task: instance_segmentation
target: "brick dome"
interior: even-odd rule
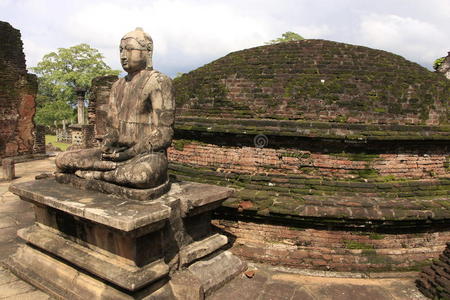
[[[212,131],[233,131],[227,124],[234,124],[229,119],[249,119],[245,122],[240,122],[237,131],[278,127],[278,134],[284,130],[297,132],[285,135],[370,138],[385,136],[409,136],[422,138],[432,136],[439,139],[449,139],[449,129],[443,125],[448,124],[448,102],[450,94],[450,83],[440,74],[431,72],[417,64],[389,52],[358,46],[323,40],[305,40],[301,41],[262,46],[231,53],[204,66],[175,79],[176,99],[180,125],[213,127]],[[217,127],[220,122],[210,118],[224,119],[221,128]],[[188,117],[201,118],[194,121]]]

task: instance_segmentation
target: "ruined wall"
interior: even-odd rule
[[[95,136],[101,136],[105,134],[106,126],[106,116],[108,108],[108,103],[110,90],[113,83],[119,78],[116,76],[111,75],[107,76],[100,76],[93,79],[91,84],[89,100],[88,113],[88,123],[95,126]]]
[[[28,74],[26,70],[25,60],[22,43],[19,30],[14,29],[11,25],[5,22],[0,22],[0,129],[0,158],[33,153],[35,126],[33,120],[36,107],[35,101],[37,90],[37,79],[35,75]]]
[[[450,135],[448,103],[450,96],[450,83],[440,74],[434,73],[395,54],[359,46],[319,40],[303,41],[258,47],[235,52],[175,79],[177,113],[175,139],[168,152],[171,172],[176,178],[234,187],[237,191],[216,213],[216,225],[236,239],[232,250],[248,259],[314,269],[349,271],[372,271],[415,270],[437,257],[450,236]]]
[[[313,229],[313,228],[279,225],[262,221],[254,222],[249,222],[229,220],[215,220],[215,225],[236,237],[231,251],[237,255],[251,261],[261,262],[298,268],[309,269],[313,267],[320,270],[329,271],[378,272],[399,271],[420,271],[422,267],[440,255],[445,248],[445,244],[450,238],[450,232],[426,232],[403,234],[394,233],[364,232],[341,230]]]
[[[442,64],[438,67],[437,72],[441,73],[445,75],[447,79],[450,79],[450,51],[447,56],[444,60]]]
[[[394,54],[365,47],[322,40],[303,40],[298,42],[282,43],[237,51],[223,57],[174,80],[178,113],[183,116],[196,116],[226,118],[245,118],[295,120],[347,123],[382,124],[448,124],[448,100],[450,92],[450,85],[442,75],[431,72],[420,66]]]
[[[197,141],[181,140],[175,140],[173,148],[169,149],[168,155],[171,162],[181,164],[213,169],[225,173],[233,173],[247,175],[252,174],[281,175],[301,175],[311,178],[316,178],[340,180],[365,178],[369,179],[378,176],[380,180],[385,179],[401,179],[414,178],[419,179],[444,177],[449,175],[449,159],[448,152],[438,148],[425,153],[415,152],[397,154],[387,153],[372,154],[339,152],[331,154],[316,152],[294,148],[275,149],[271,148],[241,147],[232,146],[226,147]]]
[[[450,299],[450,243],[447,243],[447,247],[443,253],[429,266],[425,267],[421,273],[416,283],[419,289],[423,294],[432,299]]]

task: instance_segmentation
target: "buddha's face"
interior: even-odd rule
[[[121,39],[120,48],[120,56],[121,64],[123,68],[127,73],[131,74],[146,68],[147,57],[148,55],[148,50],[144,49],[135,39],[131,38]]]

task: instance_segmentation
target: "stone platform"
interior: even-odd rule
[[[229,242],[226,236],[212,233],[210,221],[211,210],[218,206],[232,194],[232,189],[203,184],[185,182],[173,183],[169,192],[163,196],[150,201],[137,201],[96,192],[81,190],[70,185],[57,183],[54,178],[11,185],[9,190],[34,205],[36,219],[35,224],[19,231],[18,235],[27,242],[12,256],[6,260],[6,265],[20,277],[58,298],[81,299],[202,299],[244,270],[246,265],[235,256],[220,249]]]

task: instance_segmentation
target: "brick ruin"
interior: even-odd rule
[[[89,125],[95,125],[95,136],[101,136],[105,134],[106,126],[106,118],[108,107],[109,92],[113,83],[119,78],[113,75],[109,75],[107,76],[100,76],[93,79],[91,85],[89,96],[88,117],[88,121]]]
[[[175,79],[177,114],[175,140],[168,152],[171,174],[178,179],[235,187],[237,191],[216,213],[214,225],[235,240],[232,252],[251,260],[295,267],[340,271],[402,271],[419,270],[442,252],[450,238],[450,173],[448,107],[450,84],[442,74],[434,73],[397,55],[369,48],[321,40],[304,41],[264,46],[235,52]],[[105,97],[114,80],[98,79],[92,88]],[[98,114],[103,108],[94,105],[90,112],[98,111],[95,123],[101,122]]]
[[[37,79],[35,75],[27,73],[20,32],[8,23],[0,21],[0,63],[0,158],[25,155],[45,151],[41,144],[42,140],[36,140],[35,130],[36,130],[33,120],[36,108],[35,100],[37,91]],[[36,138],[41,138],[43,134],[38,134]]]
[[[321,40],[305,40],[253,48],[232,53],[174,80],[177,98],[176,138],[169,152],[172,174],[180,179],[231,186],[238,190],[234,198],[227,201],[217,213],[215,224],[236,239],[232,251],[251,260],[296,267],[340,271],[398,271],[419,270],[442,252],[450,238],[450,173],[448,107],[450,84],[442,74],[434,73],[397,55],[364,47]]]
[[[448,243],[446,249],[431,265],[424,268],[419,277],[416,281],[417,286],[422,293],[428,297],[432,299],[450,299],[450,243]]]
[[[445,75],[447,79],[450,79],[450,52],[448,52],[448,54],[444,59],[444,60],[440,66],[438,67],[437,72],[441,73]]]

